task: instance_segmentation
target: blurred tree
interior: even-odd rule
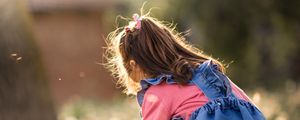
[[[0,120],[55,120],[56,118],[54,108],[52,105],[50,94],[48,90],[45,73],[37,47],[33,37],[32,29],[29,12],[24,3],[27,1],[19,0],[1,0],[0,3],[0,56]]]
[[[180,31],[192,28],[191,41],[195,43],[206,52],[228,63],[234,61],[230,66],[229,72],[231,78],[244,88],[254,89],[258,85],[270,90],[278,88],[281,89],[282,84],[288,80],[296,82],[300,82],[300,77],[299,72],[300,68],[299,63],[300,57],[300,33],[300,9],[299,11],[300,1],[294,0],[280,1],[238,0],[229,0],[225,1],[215,0],[196,0],[174,1],[169,0],[169,7],[166,12],[168,19],[171,15],[174,19],[175,23],[179,23],[179,27]]]

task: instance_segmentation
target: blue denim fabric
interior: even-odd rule
[[[217,70],[217,65],[211,61],[207,61],[202,64],[198,70],[196,70],[192,80],[193,83],[199,87],[210,100],[208,103],[194,111],[189,120],[265,120],[265,118],[259,109],[249,102],[238,98],[233,94],[230,84],[229,78],[225,75]]]
[[[265,120],[263,115],[254,105],[249,102],[237,98],[233,93],[230,84],[229,78],[225,75],[217,70],[218,65],[213,64],[212,60],[207,60],[193,70],[193,77],[190,81],[190,84],[194,84],[199,87],[209,99],[209,102],[192,113],[190,120]],[[147,89],[152,85],[157,85],[166,80],[166,84],[176,84],[176,82],[172,79],[172,75],[161,75],[155,78],[144,79],[140,82],[142,89],[137,94],[137,99],[140,106],[142,106],[144,95]],[[172,120],[185,120],[179,116],[178,116],[172,118]]]

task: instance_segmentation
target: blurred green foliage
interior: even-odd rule
[[[174,17],[174,21],[179,24],[179,28],[181,31],[191,28],[192,30],[190,40],[201,48],[207,53],[213,55],[213,57],[218,58],[226,63],[234,62],[230,65],[228,74],[233,81],[235,81],[244,88],[253,89],[259,86],[268,89],[281,89],[282,85],[287,81],[300,82],[299,72],[300,64],[298,63],[300,59],[300,38],[299,34],[300,30],[300,11],[299,9],[300,1],[293,0],[283,1],[270,1],[266,0],[260,1],[254,0],[231,0],[227,1],[211,0],[187,0],[185,1],[169,1],[171,5],[166,9],[165,15]]]

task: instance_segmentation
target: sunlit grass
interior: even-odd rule
[[[292,92],[290,91],[291,92],[285,91],[283,88],[283,91],[279,93],[278,92],[276,93],[268,92],[264,90],[255,90],[250,96],[253,101],[260,109],[264,114],[267,119],[268,120],[298,120],[300,117],[300,91],[299,89]]]
[[[109,101],[103,102],[99,102],[87,100],[79,99],[75,99],[64,105],[62,107],[59,113],[59,120],[140,120],[139,115],[139,108],[137,104],[135,99],[131,98],[120,98],[119,100],[115,100],[108,102]]]

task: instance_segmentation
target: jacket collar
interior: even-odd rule
[[[173,84],[177,82],[173,79],[172,75],[168,74],[162,74],[158,76],[153,78],[147,78],[140,81],[140,84],[142,89],[146,89],[152,85],[157,85],[161,83],[165,80],[167,84]],[[200,65],[193,70],[193,77],[194,75],[195,74],[200,74],[211,64],[212,60],[207,60],[205,61]]]
[[[147,78],[140,81],[141,87],[143,89],[145,89],[151,86],[152,85],[157,85],[161,83],[165,80],[167,84],[172,84],[176,83],[172,77],[172,75],[164,74],[162,74],[158,76],[153,78]]]

